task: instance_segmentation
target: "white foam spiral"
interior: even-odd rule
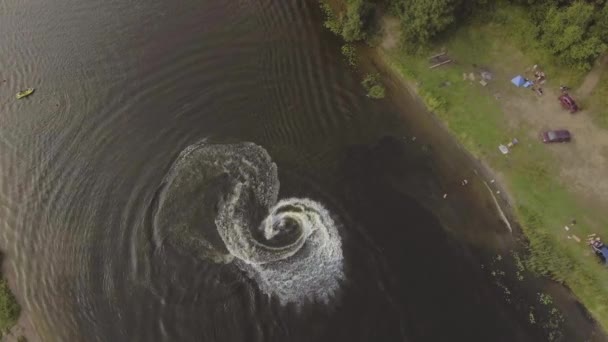
[[[337,291],[344,276],[342,246],[336,222],[328,210],[319,202],[305,198],[289,198],[278,201],[279,184],[277,168],[265,149],[252,143],[224,144],[215,144],[200,142],[185,149],[178,158],[165,179],[154,221],[157,240],[167,239],[175,245],[186,249],[191,253],[216,261],[233,262],[253,280],[264,293],[278,298],[281,303],[313,301],[329,301]],[[218,246],[213,240],[213,234],[219,237],[224,246]],[[196,217],[201,217],[200,227]]]

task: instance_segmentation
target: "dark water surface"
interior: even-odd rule
[[[322,29],[317,1],[160,1],[2,0],[0,10],[0,83],[0,248],[6,252],[18,292],[42,341],[513,341],[542,340],[541,335],[504,302],[470,250],[443,227],[451,219],[437,218],[425,205],[440,198],[444,190],[433,165],[432,153],[410,139],[415,129],[399,118],[400,107],[388,101],[371,101],[365,97],[357,76],[342,62],[337,39]],[[161,184],[181,151],[203,139],[215,143],[253,142],[266,150],[278,168],[279,198],[308,198],[323,204],[339,222],[344,273],[338,290],[327,301],[283,302],[260,291],[257,281],[235,263],[211,261],[200,256],[197,243],[181,245],[156,234],[155,217],[163,189]],[[213,221],[199,211],[198,186],[211,187],[194,182],[182,198],[171,198],[172,207],[195,213],[179,241],[191,241],[190,229]],[[33,96],[17,102],[13,94],[25,87],[37,88]],[[467,212],[456,206],[451,213],[463,224],[469,221]],[[221,181],[212,191],[219,198],[227,189]],[[486,221],[471,218],[470,225],[482,225]],[[505,231],[497,220],[492,223],[497,231]]]

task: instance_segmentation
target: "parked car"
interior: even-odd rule
[[[549,130],[541,133],[541,136],[543,143],[569,142],[571,139],[571,135],[569,131],[567,130]]]
[[[600,248],[596,248],[592,247],[593,250],[600,260],[602,264],[608,265],[608,247],[604,245]]]
[[[566,109],[570,111],[570,113],[574,113],[578,111],[579,109],[576,103],[572,97],[568,94],[564,94],[558,97],[562,106]]]

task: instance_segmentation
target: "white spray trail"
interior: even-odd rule
[[[164,180],[165,190],[160,198],[155,220],[156,230],[162,231],[159,238],[166,238],[196,254],[217,261],[232,261],[251,278],[255,281],[264,293],[275,296],[284,304],[291,302],[302,303],[307,300],[328,302],[334,295],[344,277],[342,246],[336,223],[329,212],[321,203],[305,198],[291,198],[278,201],[279,184],[277,168],[266,151],[261,147],[251,143],[229,144],[212,144],[201,142],[185,149],[180,155]],[[215,215],[212,224],[229,254],[221,256],[220,248],[213,248],[208,238],[210,224],[199,229],[192,227],[192,216],[202,210]],[[195,208],[191,210],[180,210],[180,197],[200,199],[202,208]],[[255,219],[261,210],[269,213],[260,221]],[[221,193],[213,193],[219,188]]]

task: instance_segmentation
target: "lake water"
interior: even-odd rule
[[[503,299],[475,253],[455,232],[464,227],[509,235],[491,207],[475,203],[476,195],[457,197],[454,203],[442,199],[445,190],[459,188],[455,177],[471,168],[461,163],[446,169],[433,151],[436,142],[402,114],[421,110],[411,99],[374,101],[366,97],[358,76],[342,59],[339,40],[323,29],[317,1],[159,1],[5,0],[0,3],[0,198],[0,249],[6,252],[9,273],[42,341],[539,341],[545,335]],[[26,87],[37,88],[31,97],[17,101],[13,94]],[[263,219],[270,228],[257,230]],[[488,213],[474,214],[480,207]]]

